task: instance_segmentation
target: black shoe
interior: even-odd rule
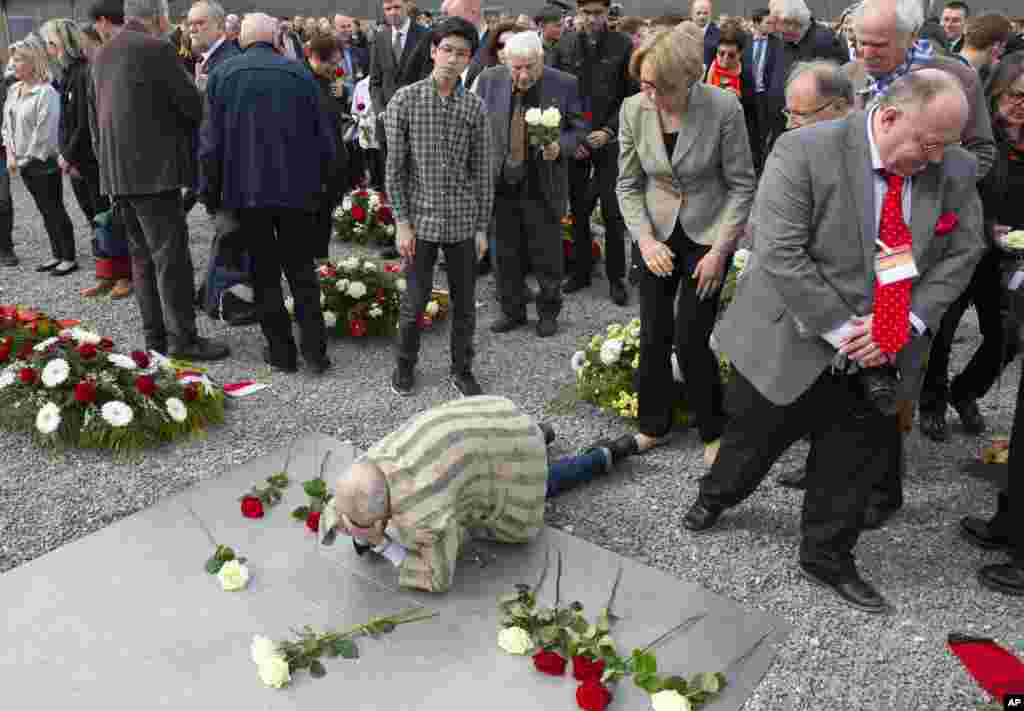
[[[934,441],[939,442],[944,442],[948,440],[948,429],[944,413],[939,413],[920,411],[919,416],[919,428],[922,434]]]
[[[0,254],[0,266],[11,267],[18,266],[20,262],[19,260],[13,251],[2,251]]]
[[[966,401],[952,403],[959,416],[965,432],[972,435],[981,435],[986,430],[986,422],[978,407],[976,400],[964,400]]]
[[[41,273],[51,271],[57,267],[61,260],[54,260],[51,262],[47,262],[36,267],[35,270],[36,272]]]
[[[776,478],[776,483],[781,486],[796,489],[805,489],[807,473],[805,468],[799,468],[784,472]]]
[[[563,283],[562,290],[564,294],[570,294],[581,290],[590,286],[590,279],[584,279],[574,276],[571,277]]]
[[[273,369],[286,373],[296,373],[298,370],[297,364],[293,360],[289,362],[280,362],[273,360],[270,347],[265,345],[262,352],[264,361],[267,364]]]
[[[527,324],[527,318],[512,318],[504,314],[500,318],[491,324],[490,329],[493,333],[499,334],[509,332]]]
[[[215,361],[225,359],[231,354],[228,346],[213,340],[197,336],[191,343],[174,345],[169,354],[171,358],[189,361]]]
[[[327,357],[325,355],[324,357],[306,362],[311,372],[315,375],[324,375],[333,365],[332,361]]]
[[[996,550],[1011,551],[1013,543],[1009,537],[1005,535],[988,521],[974,517],[964,517],[960,522],[960,534],[968,543],[985,550]]]
[[[557,321],[553,318],[542,318],[537,322],[536,331],[537,335],[542,338],[554,336],[557,332]]]
[[[628,303],[628,292],[622,280],[616,280],[611,282],[610,287],[610,295],[612,302],[619,306],[626,306]]]
[[[544,435],[545,444],[550,445],[556,438],[556,434],[554,428],[550,425],[546,423],[538,423],[538,427]]]
[[[862,528],[866,530],[874,530],[882,528],[886,523],[898,509],[895,507],[873,504],[869,504],[864,512],[862,520]]]
[[[393,372],[391,379],[391,389],[395,394],[403,396],[408,396],[412,394],[413,389],[415,382],[415,374],[412,366],[400,362]]]
[[[846,575],[837,577],[819,571],[804,562],[800,562],[800,571],[805,578],[814,583],[823,587],[829,588],[843,600],[853,607],[866,612],[877,614],[889,611],[889,604],[871,584],[862,579],[856,569]]]
[[[722,507],[705,504],[699,497],[684,516],[682,522],[684,527],[691,531],[698,532],[708,530],[716,524],[724,509]]]
[[[79,265],[75,262],[70,262],[68,266],[60,267],[61,266],[56,267],[50,271],[50,275],[54,277],[61,277],[66,276],[79,270]]]
[[[491,260],[489,256],[486,256],[478,262],[477,267],[477,276],[484,276],[488,274],[492,271],[492,265]]]
[[[623,435],[614,440],[608,439],[603,439],[595,442],[587,448],[587,452],[597,449],[607,449],[611,454],[613,466],[627,458],[638,454],[638,447],[635,436],[631,435]]]
[[[981,568],[978,573],[978,580],[985,588],[1001,593],[1016,596],[1024,596],[1024,564],[1011,562],[1006,564],[990,565]]]
[[[471,397],[483,394],[483,390],[475,378],[471,371],[463,371],[465,372],[451,374],[449,379],[451,384],[459,393],[462,397]]]

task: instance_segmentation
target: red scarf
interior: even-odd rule
[[[742,69],[741,63],[737,68],[734,73],[723,69],[716,58],[707,72],[706,83],[727,90],[734,92],[738,97],[742,97],[741,88],[741,81],[740,77]]]

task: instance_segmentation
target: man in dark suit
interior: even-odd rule
[[[196,68],[196,82],[201,92],[205,87],[208,77],[216,67],[225,61],[242,53],[236,41],[229,39],[226,32],[226,15],[223,7],[213,0],[201,0],[190,7],[187,21],[190,35],[192,54],[197,59]]]
[[[761,115],[765,101],[765,96],[776,59],[779,54],[780,42],[771,35],[775,28],[768,7],[753,11],[752,18],[754,29],[752,37],[744,48],[742,60],[743,75],[742,79],[743,95],[740,99],[744,109],[755,168],[759,176],[763,167],[765,154],[764,137],[761,127]],[[767,116],[763,121],[767,124]]]
[[[720,28],[711,20],[712,10],[712,0],[693,0],[691,7],[691,14],[690,19],[704,32],[704,61],[705,67],[710,67],[715,57],[720,37]]]
[[[574,218],[573,233],[574,270],[562,289],[570,294],[590,285],[593,260],[590,217],[599,196],[605,229],[605,264],[612,302],[623,306],[629,301],[625,285],[625,227],[615,190],[618,173],[618,142],[619,112],[624,99],[636,91],[628,75],[633,43],[628,36],[606,29],[610,0],[577,0],[577,31],[563,35],[557,47],[554,68],[573,75],[578,79],[584,108],[590,115],[589,132],[585,140],[576,150],[569,168],[570,204]]]
[[[376,34],[371,50],[370,61],[370,91],[372,103],[379,117],[377,135],[382,142],[381,149],[386,150],[384,143],[385,133],[382,118],[391,98],[397,90],[420,79],[410,75],[410,59],[429,32],[417,23],[412,22],[408,14],[408,6],[405,0],[383,0],[383,11],[386,28]]]
[[[354,45],[353,38],[355,27],[355,20],[351,17],[339,14],[335,16],[334,21],[336,39],[341,50],[341,61],[340,66],[345,72],[344,80],[349,94],[353,92],[356,83],[369,74],[370,66],[370,59],[369,50]]]
[[[974,184],[976,160],[958,144],[969,108],[958,82],[941,71],[928,69],[899,78],[875,109],[783,134],[767,161],[751,222],[757,226],[753,254],[730,307],[716,331],[716,339],[738,372],[730,385],[735,417],[727,424],[719,454],[683,524],[695,532],[712,527],[725,508],[737,505],[758,487],[772,461],[797,439],[810,432],[819,456],[808,474],[801,526],[800,567],[806,578],[831,589],[854,608],[876,613],[889,609],[885,599],[858,574],[853,554],[874,484],[887,473],[897,417],[881,413],[865,390],[862,375],[842,367],[846,358],[869,370],[893,362],[903,376],[899,386],[907,393],[917,389],[931,334],[937,330],[943,313],[965,287],[983,251],[981,206]],[[877,278],[879,242],[912,258],[917,277],[906,271]]]
[[[568,164],[586,132],[576,78],[545,66],[543,42],[535,32],[523,32],[513,36],[505,46],[505,65],[487,69],[479,77],[475,92],[483,99],[494,137],[493,165],[496,185],[494,211],[497,234],[498,291],[503,314],[490,328],[495,333],[507,332],[526,324],[526,305],[523,300],[526,257],[541,287],[536,301],[538,315],[537,334],[542,337],[553,336],[557,330],[556,320],[561,306],[561,284],[564,263],[560,221],[565,213],[568,190]],[[545,110],[555,106],[561,115],[559,140],[542,147],[529,144],[524,114],[531,109]]]
[[[193,271],[180,189],[191,185],[195,172],[194,133],[203,115],[202,97],[178,61],[174,48],[162,38],[169,29],[166,0],[125,0],[125,28],[98,52],[92,68],[95,87],[101,183],[104,194],[120,199],[132,256],[135,294],[141,312],[146,348],[190,360],[212,360],[228,356],[228,347],[197,336],[193,299]]]
[[[252,13],[244,18],[240,38],[245,54],[211,74],[207,88],[208,117],[203,126],[200,158],[202,169],[201,193],[208,210],[235,210],[254,262],[256,297],[262,331],[268,343],[263,356],[271,366],[290,373],[297,369],[297,352],[281,289],[281,271],[286,275],[294,297],[304,359],[315,373],[322,373],[331,365],[326,355],[325,327],[320,306],[318,280],[313,267],[313,213],[319,207],[318,196],[325,191],[337,152],[333,126],[321,105],[320,89],[305,67],[275,53],[273,45],[278,22],[263,13]],[[276,109],[282,104],[290,107],[286,114]]]

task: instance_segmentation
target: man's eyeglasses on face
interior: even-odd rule
[[[716,54],[719,58],[728,59],[736,58],[738,56],[737,52],[730,50],[718,50]]]
[[[448,56],[454,56],[459,59],[464,61],[469,59],[471,54],[468,49],[455,48],[444,44],[440,44],[437,49],[439,53]]]
[[[789,121],[798,122],[804,121],[818,114],[833,105],[835,101],[830,101],[809,112],[802,112],[791,110],[787,108],[782,108],[782,113]]]

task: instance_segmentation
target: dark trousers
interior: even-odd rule
[[[293,366],[297,359],[296,345],[293,337],[291,320],[285,308],[281,284],[282,270],[288,281],[295,304],[295,317],[299,327],[303,358],[310,363],[320,362],[326,355],[326,331],[321,308],[319,284],[308,247],[295,247],[295,237],[312,233],[314,216],[299,209],[266,208],[239,210],[242,233],[246,236],[246,245],[253,259],[256,305],[259,311],[261,329],[269,346],[272,363]]]
[[[920,397],[921,411],[944,414],[948,403],[975,400],[984,396],[999,376],[1006,364],[1011,361],[1016,352],[1006,337],[1002,313],[1002,290],[999,252],[991,248],[979,263],[965,291],[947,310],[932,345]],[[971,302],[975,305],[983,341],[963,371],[949,385],[948,372],[952,345],[960,320]]]
[[[0,253],[13,252],[13,242],[12,238],[13,228],[13,202],[10,187],[10,177],[5,163],[0,170]]]
[[[141,314],[145,341],[151,347],[166,345],[185,347],[196,339],[194,304],[194,272],[189,246],[188,232],[179,189],[151,195],[123,196],[119,201],[132,260],[134,292]]]
[[[518,319],[526,317],[525,290],[525,275],[530,267],[539,282],[540,290],[536,302],[538,317],[555,319],[558,315],[562,306],[561,285],[564,268],[564,259],[560,223],[544,201],[526,197],[510,197],[499,195],[495,197],[494,210],[496,228],[497,284],[502,311],[508,317]]]
[[[381,149],[368,149],[365,151],[369,172],[370,186],[377,190],[385,191],[385,153],[382,147]]]
[[[63,182],[61,173],[57,171],[44,173],[31,173],[22,172],[23,181],[41,214],[51,245],[53,258],[63,261],[74,262],[76,257],[74,229],[63,201]]]
[[[639,403],[638,424],[641,433],[653,436],[665,435],[671,428],[673,408],[677,391],[672,375],[671,354],[674,345],[684,378],[687,402],[692,408],[702,440],[709,443],[720,437],[725,418],[718,360],[708,344],[717,315],[720,292],[702,301],[697,297],[697,281],[691,277],[697,264],[711,248],[693,243],[678,225],[667,244],[675,256],[673,273],[668,277],[658,277],[643,265],[639,284],[641,329],[640,340],[640,364],[636,378]]]
[[[311,256],[315,259],[327,259],[329,255],[329,246],[333,231],[333,212],[335,204],[334,200],[324,195],[320,201],[317,211],[311,217],[313,251]]]
[[[879,443],[892,442],[888,435],[896,431],[896,418],[883,416],[866,400],[856,379],[827,370],[794,403],[779,406],[766,399],[741,373],[736,372],[730,384],[730,402],[735,405],[735,416],[727,423],[716,462],[700,483],[700,498],[707,506],[734,507],[754,492],[777,458],[794,442],[810,431],[816,451],[816,462],[808,469],[801,524],[802,538],[800,560],[832,574],[843,575],[853,571],[853,550],[860,534],[863,514],[873,488],[889,465],[889,452]]]
[[[595,477],[606,472],[610,467],[610,462],[604,452],[599,449],[593,449],[581,455],[564,457],[553,462],[549,462],[546,490],[546,498],[551,498],[565,491],[584,483],[590,482]]]
[[[476,253],[475,238],[453,243],[438,243],[417,239],[414,258],[407,264],[405,272],[407,288],[401,301],[397,350],[397,361],[411,367],[417,363],[421,339],[418,321],[432,293],[434,268],[439,251],[444,250],[450,294],[451,346],[452,373],[470,372],[474,353],[473,343],[476,323],[475,292],[476,268]]]
[[[1024,476],[1021,471],[1024,467],[1024,373],[1022,373],[1019,386],[1010,442],[1008,468],[1008,489],[999,497],[999,512],[1002,516],[1001,521],[1006,523],[1005,531],[1012,539],[1014,549],[1011,554],[1017,564],[1024,565],[1024,525],[1020,522],[1024,521]]]
[[[594,150],[589,160],[570,160],[569,167],[570,206],[574,218],[573,233],[573,274],[578,281],[590,282],[593,265],[591,225],[590,220],[596,202],[599,197],[605,230],[605,258],[606,274],[610,282],[620,281],[625,275],[625,225],[619,206],[615,190],[618,174],[618,143],[610,143],[603,148]],[[591,166],[595,175],[590,176]]]
[[[78,166],[80,177],[71,177],[71,185],[77,201],[81,210],[91,224],[97,215],[110,209],[110,199],[100,193],[100,179],[98,162],[86,165]]]

